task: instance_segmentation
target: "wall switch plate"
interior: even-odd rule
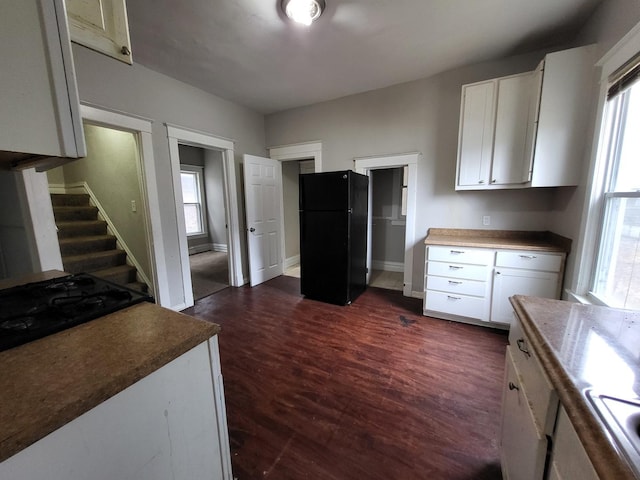
[[[137,201],[133,200],[131,202],[131,210],[132,212],[136,212],[137,210],[136,202]]]
[[[490,216],[486,215],[482,217],[482,222],[483,226],[489,226],[491,222],[490,221]]]

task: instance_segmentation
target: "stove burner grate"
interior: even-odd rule
[[[0,351],[43,337],[144,301],[153,302],[153,298],[148,295],[88,274],[77,274],[50,280],[28,284],[0,291]]]

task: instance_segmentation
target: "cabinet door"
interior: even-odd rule
[[[511,323],[513,319],[513,310],[509,301],[509,297],[516,294],[550,298],[556,298],[557,294],[559,277],[558,273],[502,268],[496,268],[494,272],[494,282],[492,298],[492,303],[491,322]]]
[[[496,82],[493,80],[485,82],[464,86],[462,92],[462,104],[459,135],[457,186],[477,186],[486,185],[489,181],[493,144]]]
[[[558,411],[558,416],[554,440],[553,451],[551,457],[551,464],[549,480],[569,480],[573,479],[588,480],[598,480],[599,478],[579,438],[568,417],[563,407]]]
[[[72,54],[64,12],[64,0],[22,0],[2,3],[0,7],[0,29],[3,33],[3,40],[0,44],[0,58],[2,62],[2,73],[0,77],[0,159],[3,163],[15,160],[20,161],[28,159],[29,155],[39,155],[57,157],[78,157],[86,154]],[[10,152],[21,152],[23,156]]]
[[[66,0],[67,12],[72,41],[113,57],[131,65],[132,60],[125,0]]]
[[[531,184],[533,187],[578,185],[582,174],[582,164],[588,142],[583,141],[587,135],[594,88],[595,58],[596,51],[593,46],[586,46],[548,54],[545,59],[539,117]]]
[[[499,79],[497,100],[495,134],[492,165],[491,170],[491,183],[496,185],[525,183],[529,176],[529,162],[526,154],[531,150],[526,141],[532,141],[527,138],[531,104],[530,100],[533,88],[533,73],[527,73]]]
[[[501,442],[501,460],[504,479],[512,480],[542,480],[544,472],[547,446],[547,437],[539,432],[536,426],[523,389],[518,372],[511,357],[510,347],[507,347],[505,377],[503,392],[503,400]]]

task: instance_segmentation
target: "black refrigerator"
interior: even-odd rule
[[[354,301],[366,288],[368,181],[368,177],[349,170],[345,171],[305,174],[299,176],[301,293],[308,298],[338,305],[345,305]]]

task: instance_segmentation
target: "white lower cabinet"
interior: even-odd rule
[[[500,444],[501,448],[501,466],[504,480],[598,480],[598,476],[593,467],[555,391],[522,329],[519,319],[514,315],[514,322],[510,331],[505,363],[505,378],[503,388],[503,401]]]
[[[443,315],[447,318],[465,317],[488,322],[490,314],[490,289],[491,271],[495,254],[492,250],[454,247],[429,246],[426,252],[424,314],[434,316]]]
[[[530,406],[526,393],[524,383],[516,367],[509,346],[506,355],[505,376],[503,394],[503,412],[501,434],[501,459],[504,480],[534,480],[543,478],[548,441],[536,421]]]
[[[553,450],[551,454],[551,462],[549,470],[549,480],[570,480],[574,479],[587,480],[598,480],[598,476],[567,415],[565,409],[561,407],[558,413]]]
[[[220,369],[217,336],[214,336],[82,415],[1,463],[0,478],[15,480],[73,480],[88,479],[97,480],[134,479],[138,480],[183,479],[231,480],[232,476],[223,387]]]
[[[513,311],[508,298],[517,294],[559,299],[563,275],[565,253],[537,252],[517,250],[499,250],[487,248],[464,248],[452,246],[427,246],[425,268],[424,314],[451,320],[470,320],[505,325],[511,324]]]

